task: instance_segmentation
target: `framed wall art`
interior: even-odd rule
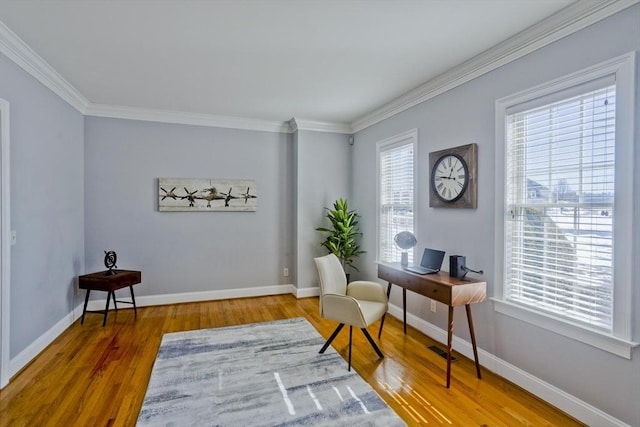
[[[158,178],[158,201],[159,211],[257,211],[257,186],[254,180],[199,179],[194,178]]]

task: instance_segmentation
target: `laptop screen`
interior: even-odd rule
[[[446,252],[432,249],[426,248],[425,247],[420,265],[423,267],[439,271],[441,266]]]

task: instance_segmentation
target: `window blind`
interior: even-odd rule
[[[379,198],[380,202],[379,225],[379,252],[380,260],[390,262],[400,261],[401,251],[394,242],[395,235],[401,231],[407,231],[414,232],[414,146],[411,140],[380,148],[380,173]],[[413,261],[413,251],[409,250],[409,262]]]
[[[615,113],[616,84],[601,83],[599,87],[549,103],[514,113],[506,113],[507,148],[506,155],[506,193],[507,215],[505,223],[505,259],[506,299],[553,315],[609,332],[613,329],[613,241],[615,153]]]

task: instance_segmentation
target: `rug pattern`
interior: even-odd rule
[[[325,341],[304,317],[285,320],[230,327],[164,334],[138,420],[138,426],[297,426],[317,425],[338,426],[401,426],[406,425],[356,372],[348,372],[345,360],[331,347],[323,354],[317,353]]]

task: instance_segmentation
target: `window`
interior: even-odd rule
[[[417,131],[415,129],[379,142],[377,146],[378,156],[378,260],[389,262],[399,262],[401,258],[401,251],[394,242],[395,235],[402,231],[409,231],[415,233],[414,212],[415,164],[417,137]],[[409,251],[409,262],[413,261],[413,251]]]
[[[628,78],[633,67],[628,55],[518,95],[497,101],[496,114],[500,165],[497,180],[502,189],[500,205],[498,252],[501,256],[496,269],[500,278],[495,300],[497,310],[607,349],[630,358],[630,346],[620,342],[630,340],[630,305],[616,303],[621,298],[630,299],[630,279],[631,264],[624,254],[632,249],[631,231],[632,167],[624,158],[631,157],[633,141],[628,128],[634,119]]]

